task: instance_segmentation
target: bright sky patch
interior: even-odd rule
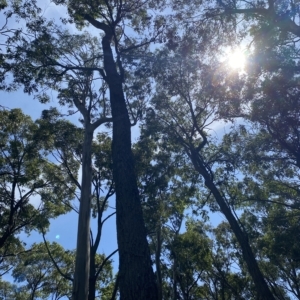
[[[239,49],[238,49],[231,51],[228,55],[228,63],[231,68],[236,69],[243,69],[245,65],[245,57],[244,52]]]

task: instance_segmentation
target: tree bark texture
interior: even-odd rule
[[[80,200],[79,215],[77,239],[77,245],[74,276],[72,296],[72,300],[88,300],[90,265],[90,217],[91,195],[92,168],[91,165],[91,152],[93,136],[93,131],[89,126],[85,126],[85,130],[83,150],[82,170],[82,174],[81,195]]]
[[[202,160],[194,149],[190,149],[191,153],[190,157],[196,170],[202,175],[205,181],[205,184],[212,193],[218,204],[222,212],[225,216],[240,245],[242,252],[243,257],[247,265],[250,274],[254,282],[257,291],[258,299],[263,300],[276,300],[275,299],[269,288],[259,267],[253,253],[247,237],[241,228],[233,214],[230,208],[225,201],[223,197],[214,183]]]
[[[161,223],[159,220],[159,222],[156,229],[156,240],[157,238],[155,255],[156,273],[157,286],[158,294],[158,300],[162,300],[162,281],[161,266],[161,262],[160,257],[161,259],[161,243],[162,245],[161,238]]]
[[[102,40],[102,44],[104,56],[104,67],[106,80],[109,86],[111,107],[113,122],[113,141],[112,145],[113,171],[116,193],[116,209],[117,231],[117,237],[119,253],[119,287],[121,300],[138,300],[157,299],[157,292],[155,278],[152,268],[147,237],[139,195],[134,167],[134,161],[131,146],[131,126],[122,86],[122,79],[117,70],[113,55],[111,48],[111,41],[112,35],[106,33]]]

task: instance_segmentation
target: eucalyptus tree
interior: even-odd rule
[[[69,12],[76,22],[82,25],[87,22],[102,32],[103,70],[102,75],[109,88],[111,110],[113,118],[113,142],[112,146],[113,170],[116,193],[117,233],[119,252],[119,282],[121,299],[156,299],[157,295],[154,275],[152,270],[149,250],[146,237],[146,233],[134,167],[134,162],[131,147],[131,125],[123,85],[126,80],[126,70],[122,61],[122,54],[136,48],[145,49],[154,38],[148,36],[137,43],[135,38],[130,38],[125,30],[127,21],[135,32],[141,36],[142,31],[154,24],[154,35],[157,35],[161,23],[158,16],[151,22],[150,8],[156,9],[162,6],[153,1],[124,3],[121,1],[111,2],[67,1]],[[115,61],[114,54],[117,56]],[[113,54],[112,46],[115,52]]]
[[[243,155],[249,166],[244,165],[251,173],[259,176],[259,181],[263,182],[268,186],[273,185],[272,192],[276,193],[283,200],[282,191],[287,190],[285,204],[297,205],[299,186],[300,131],[299,114],[299,70],[298,66],[299,52],[299,46],[296,41],[300,37],[287,26],[284,30],[280,25],[272,27],[271,19],[260,19],[251,34],[254,47],[253,54],[249,57],[250,62],[248,69],[249,74],[239,103],[242,108],[247,105],[248,109],[240,109],[253,128],[249,131],[247,126],[239,129],[232,137],[239,133],[241,141],[244,145]],[[289,3],[284,2],[273,7],[274,11],[285,18],[290,18],[290,23],[286,19],[286,24],[294,23],[292,16],[297,17],[297,11],[289,9]],[[263,39],[261,34],[264,30],[268,31],[268,39]],[[264,166],[265,172],[261,172],[259,165]],[[253,15],[253,20],[257,19]],[[278,189],[274,188],[277,184]]]
[[[101,92],[97,95],[93,90],[93,79],[92,74],[79,72],[79,74],[75,72],[75,76],[69,76],[68,88],[61,88],[59,91],[59,97],[61,101],[70,103],[75,105],[83,117],[84,137],[82,148],[82,176],[80,202],[77,239],[76,258],[74,278],[73,295],[73,299],[84,299],[88,296],[90,265],[90,221],[91,201],[92,167],[92,145],[94,132],[96,128],[102,124],[110,121],[111,119],[107,118],[105,109],[99,116],[95,116],[93,111],[102,104],[101,101],[105,102],[105,98]]]
[[[18,289],[18,287],[16,284],[6,281],[4,281],[0,280],[0,299],[9,299],[24,300],[29,298],[29,293],[26,291]]]
[[[107,256],[102,255],[103,259],[99,262],[99,254],[97,254],[101,240],[103,228],[107,220],[116,214],[115,209],[109,211],[107,216],[103,214],[107,211],[110,204],[111,198],[115,193],[115,189],[112,171],[111,142],[111,138],[107,134],[99,133],[92,145],[93,161],[93,173],[92,184],[93,188],[92,193],[92,204],[91,209],[93,218],[97,219],[97,227],[95,236],[91,230],[91,239],[90,244],[91,250],[89,284],[89,300],[95,299],[97,292],[99,293],[99,289],[97,285],[99,281],[103,282],[106,276],[105,273],[105,269],[111,265],[111,257],[118,252],[118,248]],[[101,292],[101,299],[114,299],[114,293],[116,293],[118,289],[118,276],[117,274],[114,282],[110,277],[110,284],[103,288]]]
[[[171,244],[172,254],[169,261],[174,268],[170,268],[171,274],[172,291],[167,298],[178,299],[222,299],[226,300],[235,299],[257,299],[254,286],[249,274],[242,269],[237,268],[235,253],[239,247],[236,245],[236,241],[231,239],[230,229],[227,223],[221,223],[214,229],[209,226],[202,221],[197,221],[190,219],[186,221],[186,232],[179,234],[176,240]]]
[[[153,98],[152,103],[155,108],[151,121],[160,123],[166,137],[181,146],[182,154],[188,156],[195,169],[203,179],[203,184],[207,188],[209,197],[213,196],[219,208],[226,218],[237,239],[242,250],[243,258],[247,264],[248,270],[252,277],[256,287],[257,294],[260,299],[275,299],[272,294],[258,265],[255,255],[252,250],[247,235],[234,212],[234,201],[230,200],[234,195],[229,188],[236,181],[235,173],[238,169],[236,156],[226,156],[223,151],[210,136],[209,132],[211,124],[222,119],[222,112],[224,105],[221,100],[227,101],[240,95],[240,90],[244,82],[239,78],[239,74],[234,74],[222,77],[227,74],[221,67],[221,63],[211,59],[212,52],[207,55],[206,49],[203,44],[207,42],[199,40],[197,34],[190,30],[178,40],[178,47],[171,52],[166,49],[158,53],[157,71],[154,67],[157,87],[156,94]],[[194,61],[200,61],[196,69]],[[164,73],[160,72],[163,65]],[[229,83],[231,88],[228,93]]]
[[[91,200],[89,208],[93,218],[97,219],[96,233],[90,230],[89,253],[90,251],[89,264],[89,271],[88,278],[89,282],[88,289],[88,299],[95,299],[97,292],[97,283],[102,275],[102,270],[109,261],[110,257],[114,255],[118,250],[114,251],[100,263],[97,257],[99,256],[97,252],[100,244],[103,226],[108,218],[116,214],[113,212],[104,218],[103,216],[108,207],[109,201],[114,192],[114,184],[112,174],[111,151],[110,152],[111,140],[107,134],[102,134],[98,133],[96,139],[92,140],[91,151]],[[68,121],[63,119],[56,109],[44,110],[42,114],[42,118],[37,121],[40,126],[40,135],[48,137],[51,143],[46,142],[46,146],[50,154],[63,166],[72,182],[76,185],[77,189],[75,196],[80,201],[82,194],[82,184],[78,180],[78,174],[73,172],[75,164],[78,169],[83,163],[83,153],[85,130],[72,124]],[[72,208],[76,213],[80,213],[74,204]],[[70,280],[74,281],[72,276]]]
[[[197,44],[192,29],[181,42],[178,35],[176,45],[161,53],[160,63],[164,69],[164,77],[157,67],[156,76],[159,85],[157,95],[153,100],[156,110],[155,120],[161,122],[165,131],[178,143],[182,145],[195,167],[204,179],[204,183],[213,195],[230,224],[243,251],[243,255],[261,298],[274,299],[268,287],[255,259],[255,253],[250,249],[249,242],[255,246],[255,238],[250,240],[246,231],[234,216],[234,205],[241,208],[238,203],[245,199],[236,184],[237,178],[233,177],[234,172],[244,172],[257,177],[253,180],[267,183],[273,176],[272,192],[276,184],[282,186],[277,189],[278,197],[288,190],[288,194],[285,200],[279,200],[284,205],[297,205],[298,178],[297,170],[299,146],[298,71],[297,18],[298,14],[297,3],[285,1],[262,1],[258,2],[240,1],[217,1],[214,10],[213,5],[206,11],[205,18],[211,18],[211,22],[220,22],[220,27],[235,26],[236,36],[242,40],[246,36],[251,42],[249,49],[251,54],[246,70],[247,74],[239,74],[223,68],[220,62],[210,60],[201,46],[197,48]],[[230,120],[237,117],[252,121],[247,124],[254,133],[248,146],[241,144],[241,135],[236,135],[231,139],[232,145],[228,141],[219,148],[214,148],[208,134],[209,122],[224,118]],[[197,74],[190,62],[200,61]],[[249,147],[245,157],[241,155],[243,147]],[[265,199],[272,202],[276,197],[266,195]],[[226,149],[231,147],[237,150],[226,154]],[[257,192],[252,200],[260,200]],[[242,139],[249,143],[249,137]],[[249,162],[249,168],[243,167]],[[214,52],[215,58],[219,52]],[[198,53],[203,53],[201,59]],[[275,171],[277,165],[280,169]]]
[[[114,194],[114,184],[112,176],[111,147],[111,140],[108,134],[98,133],[92,143],[91,152],[92,156],[91,161],[91,175],[92,179],[91,186],[91,216],[96,219],[96,231],[90,229],[90,241],[89,245],[90,249],[89,272],[89,276],[88,299],[94,299],[99,293],[99,280],[103,281],[103,271],[106,267],[106,264],[110,265],[110,258],[118,251],[116,250],[106,257],[105,255],[101,254],[102,260],[99,260],[99,256],[98,252],[102,234],[103,227],[108,219],[116,213],[114,211],[104,218],[104,214],[108,207],[111,196]],[[42,137],[47,137],[44,142],[45,147],[52,158],[63,167],[69,178],[74,184],[76,188],[75,198],[80,201],[82,186],[78,179],[78,170],[83,163],[84,129],[76,126],[69,121],[62,118],[57,109],[53,109],[42,111],[42,117],[36,121],[40,129],[38,134]],[[106,287],[105,297],[109,297],[112,292],[113,282],[111,282],[109,287]],[[77,206],[74,202],[70,208],[77,213],[79,212]],[[69,281],[74,281],[74,274],[66,276]],[[59,269],[53,257],[52,259],[53,264]],[[52,256],[51,249],[47,249],[50,257]]]
[[[218,238],[206,224],[207,216],[201,212],[198,202],[204,202],[207,206],[211,195],[203,192],[199,181],[201,177],[195,170],[188,157],[182,153],[180,144],[170,134],[166,135],[160,124],[155,117],[155,109],[151,108],[148,112],[146,120],[141,124],[141,135],[138,142],[134,147],[134,151],[137,168],[147,230],[151,241],[150,245],[156,268],[157,282],[160,299],[217,299],[221,297],[230,300],[233,294],[237,299],[255,299],[256,296],[252,281],[246,271],[246,275],[232,270],[236,263],[234,254],[229,254],[230,243]],[[193,222],[185,216],[189,212],[193,218],[203,217],[204,222]],[[211,208],[217,210],[216,206],[213,202]],[[186,229],[182,227],[186,222]],[[233,251],[237,251],[238,245]]]
[[[28,294],[28,299],[33,299],[49,297],[53,299],[60,299],[64,297],[70,298],[72,287],[71,281],[61,276],[58,272],[46,250],[44,243],[39,244],[33,244],[30,252],[25,253],[18,256],[16,264],[12,272],[14,279],[17,284],[19,293],[24,292]],[[72,273],[73,259],[74,254],[69,251],[65,251],[59,244],[55,243],[47,246],[51,251],[52,258],[56,260],[56,264],[59,265],[60,271],[67,276]],[[21,284],[25,281],[25,285]]]
[[[48,22],[38,17],[27,23],[30,33],[37,34],[35,41],[14,36],[12,40],[23,45],[18,55],[12,50],[12,59],[22,60],[22,65],[19,69],[17,77],[15,73],[15,81],[24,84],[27,92],[37,91],[40,86],[46,89],[56,89],[59,104],[75,108],[80,112],[84,129],[81,161],[82,167],[82,181],[80,185],[80,201],[77,239],[76,262],[74,281],[74,296],[84,300],[88,294],[90,259],[90,223],[92,175],[92,145],[94,132],[100,125],[112,121],[106,115],[110,113],[106,96],[106,83],[96,76],[95,70],[102,70],[98,67],[101,60],[98,49],[99,45],[96,39],[87,34],[79,35],[72,35],[59,29],[52,21]],[[49,98],[47,92],[41,92],[37,96],[41,102],[47,102]],[[79,188],[75,175],[70,177]],[[50,45],[51,37],[55,39],[58,43]],[[35,78],[36,84],[30,81]],[[54,59],[61,59],[57,63]]]
[[[264,240],[271,236],[276,242],[280,235],[284,244],[285,240],[277,230],[272,226],[272,222],[282,222],[282,232],[293,232],[295,225],[292,220],[298,216],[299,198],[299,151],[300,147],[299,98],[299,47],[298,40],[300,35],[299,26],[299,4],[295,1],[255,1],[218,1],[218,12],[231,18],[240,21],[237,32],[248,36],[244,43],[249,50],[247,72],[242,92],[235,102],[239,109],[235,111],[235,115],[242,116],[248,121],[229,136],[226,143],[233,152],[241,154],[241,163],[243,171],[247,175],[240,188],[247,197],[243,200],[251,207],[244,217],[249,223],[252,217],[259,226],[255,232],[257,241]],[[269,282],[272,287],[280,286],[290,294],[298,297],[297,285],[299,284],[292,274],[297,270],[297,261],[287,250],[285,258],[271,246],[275,242],[270,240],[266,252],[273,265],[273,274],[266,272]],[[287,268],[282,268],[281,259],[286,259]],[[271,270],[270,264],[263,269]],[[282,216],[277,219],[277,212]],[[267,255],[262,251],[261,256]],[[265,247],[269,242],[264,242]],[[279,271],[276,266],[281,266]],[[287,273],[291,275],[290,279]]]
[[[230,155],[240,157],[240,168],[245,175],[235,188],[239,195],[239,203],[243,208],[243,213],[240,218],[252,242],[259,263],[269,284],[276,295],[282,299],[298,295],[297,286],[299,281],[293,274],[297,274],[298,264],[297,243],[293,238],[297,239],[297,221],[299,214],[299,170],[293,156],[288,154],[284,148],[278,147],[278,141],[270,136],[267,131],[255,126],[248,128],[249,126],[242,126],[224,137],[227,150]]]
[[[25,250],[18,236],[18,233],[25,232],[29,233],[34,230],[40,230],[49,226],[49,220],[69,211],[69,207],[75,190],[75,186],[61,167],[60,165],[51,162],[47,157],[47,153],[44,143],[46,138],[38,135],[39,128],[38,124],[33,122],[30,117],[25,115],[18,109],[8,111],[4,110],[0,111],[1,140],[0,169],[1,199],[0,203],[1,225],[0,235],[1,265],[7,259]]]
[[[210,240],[204,235],[199,234],[194,228],[192,228],[187,224],[186,232],[177,235],[170,245],[170,258],[171,266],[170,270],[173,274],[170,274],[172,286],[170,295],[170,299],[197,299],[204,297],[204,295],[201,291],[201,284],[202,280],[201,278],[204,272],[208,268],[211,263],[210,256]]]
[[[110,108],[113,119],[113,140],[112,149],[114,177],[116,193],[117,226],[120,263],[119,276],[121,299],[156,299],[156,289],[154,276],[151,264],[149,248],[147,243],[146,234],[134,168],[134,163],[131,150],[131,124],[137,122],[143,104],[143,100],[150,87],[146,88],[141,85],[143,92],[131,93],[135,88],[125,84],[133,81],[127,79],[134,75],[134,71],[140,60],[148,51],[149,44],[156,39],[161,30],[164,20],[157,12],[165,4],[154,1],[124,3],[120,1],[114,2],[82,1],[56,1],[56,3],[64,5],[68,8],[70,18],[65,18],[64,23],[72,22],[81,28],[89,24],[100,32],[101,40],[94,49],[89,48],[89,56],[84,56],[81,62],[76,61],[78,57],[74,58],[73,51],[77,41],[83,40],[77,35],[72,36],[56,29],[52,21],[48,22],[40,17],[28,22],[27,27],[33,38],[29,36],[20,40],[18,36],[12,37],[9,41],[13,45],[20,43],[16,52],[12,45],[10,59],[14,62],[9,69],[14,73],[14,82],[24,84],[26,92],[35,92],[40,84],[56,88],[58,82],[62,79],[68,79],[69,73],[82,72],[89,75],[86,79],[93,74],[99,74],[109,89]],[[87,273],[87,256],[82,256],[80,261],[84,264],[74,273],[86,276],[84,280],[75,279],[74,296],[85,300],[87,296]],[[77,87],[73,83],[69,85],[70,92],[78,93]],[[82,113],[84,108],[79,99],[77,107]],[[77,246],[87,245],[88,233],[81,238],[87,241]],[[79,289],[77,294],[77,284],[85,286]],[[87,227],[79,227],[79,231]],[[39,97],[42,101],[46,99]]]
[[[251,208],[251,214],[248,210],[242,217],[242,220],[245,225],[250,236],[255,238],[255,242],[253,246],[257,255],[259,263],[272,290],[275,296],[279,299],[299,299],[299,280],[298,276],[299,268],[299,262],[298,235],[299,227],[298,225],[299,215],[298,211],[290,210],[279,204],[274,203],[272,204],[262,204],[260,209],[257,205],[253,204]],[[262,219],[261,215],[266,215]]]
[[[34,18],[42,12],[42,9],[37,6],[37,0],[24,0],[19,1],[9,0],[0,0],[0,19],[1,17],[0,26],[1,51],[0,54],[0,90],[8,91],[9,92],[17,89],[19,85],[11,81],[11,73],[10,73],[12,65],[11,54],[7,46],[7,42],[12,38],[19,38],[27,35],[26,24],[28,22]]]
[[[298,40],[300,36],[299,11],[299,4],[295,1],[279,1],[273,0],[257,2],[256,1],[217,1],[214,12],[238,21],[240,25],[236,27],[237,34],[243,36],[243,47],[247,49],[247,60],[245,84],[241,89],[242,93],[235,99],[235,103],[240,109],[235,111],[235,116],[241,116],[251,121],[257,132],[259,138],[265,147],[269,147],[270,151],[274,153],[278,151],[290,161],[293,165],[300,166],[299,161],[300,154],[299,149],[299,63],[299,47]],[[226,116],[230,116],[229,110]],[[264,143],[262,137],[266,138]]]
[[[135,158],[138,181],[145,221],[150,244],[151,253],[155,262],[156,274],[156,280],[158,291],[158,299],[162,299],[166,293],[166,272],[169,267],[168,248],[173,242],[183,228],[183,224],[186,217],[187,211],[192,209],[194,203],[196,203],[199,196],[197,187],[198,175],[190,165],[186,164],[186,158],[177,152],[178,146],[162,139],[162,136],[155,124],[152,126],[147,126],[147,121],[142,121],[140,128],[141,132],[140,137],[133,149]]]
[[[16,260],[16,264],[12,272],[15,283],[14,290],[18,293],[20,298],[23,295],[26,299],[63,299],[67,298],[71,300],[72,294],[72,278],[74,271],[75,251],[65,250],[63,247],[56,243],[47,243],[33,244],[30,252],[24,253],[18,256]],[[106,256],[97,254],[95,258],[98,265],[100,265],[105,261],[106,261],[96,282],[95,285],[99,295],[107,300],[111,293],[112,273],[112,268],[110,261],[106,260]]]

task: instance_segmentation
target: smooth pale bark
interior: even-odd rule
[[[119,253],[119,287],[121,300],[138,300],[157,299],[157,291],[155,279],[151,264],[150,253],[139,195],[136,176],[134,168],[134,161],[131,146],[131,126],[124,96],[121,77],[117,71],[111,48],[112,33],[106,28],[105,35],[102,40],[104,63],[105,79],[109,86],[111,108],[113,120],[113,141],[112,146],[113,168],[113,172],[116,194],[116,209],[117,231],[117,237]]]
[[[97,279],[95,275],[96,273],[95,254],[94,256],[92,252],[91,254],[90,261],[90,269],[89,286],[89,291],[88,300],[95,300],[96,292],[96,279]]]
[[[250,274],[254,282],[258,296],[260,300],[275,300],[275,299],[268,286],[261,271],[260,270],[246,235],[242,230],[236,219],[233,214],[230,208],[225,201],[223,197],[214,183],[202,160],[199,156],[196,150],[190,148],[190,156],[192,161],[195,168],[203,177],[205,181],[205,184],[214,196],[222,212],[226,218],[239,243],[242,250],[243,258],[247,265]]]
[[[81,191],[78,226],[76,255],[74,278],[73,284],[72,299],[75,300],[88,300],[90,265],[90,218],[91,196],[92,169],[91,164],[93,132],[94,131],[89,124],[85,124],[85,128],[82,161],[82,178]]]
[[[175,251],[173,249],[172,257],[173,255],[172,277],[173,276],[172,294],[172,300],[177,300],[177,286],[178,282],[177,281],[178,277],[178,273],[177,268],[178,268],[177,261],[177,256]],[[182,222],[182,218],[181,221],[180,225],[177,230],[175,234],[175,235],[173,243],[177,240],[180,230]]]
[[[90,219],[91,201],[92,171],[92,150],[93,134],[96,128],[105,123],[112,121],[113,118],[101,117],[91,124],[91,115],[92,103],[90,102],[87,109],[86,104],[85,97],[84,95],[82,101],[74,97],[73,101],[76,107],[80,112],[84,119],[84,140],[82,152],[82,178],[78,225],[76,254],[75,265],[74,279],[73,283],[72,300],[88,300],[89,288],[90,266]],[[101,237],[97,237],[97,241],[96,250],[97,248]],[[92,251],[93,259],[97,250]],[[98,234],[102,234],[99,231],[98,229]]]

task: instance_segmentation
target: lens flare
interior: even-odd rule
[[[228,54],[228,63],[231,68],[236,69],[243,69],[245,65],[245,57],[244,52],[239,49],[237,49]]]

